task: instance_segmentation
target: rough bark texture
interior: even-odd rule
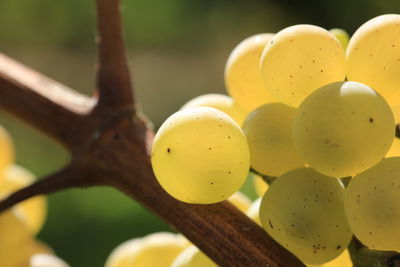
[[[135,109],[134,99],[124,52],[118,0],[97,0],[99,38],[98,42],[99,52],[97,79],[97,92],[95,97],[88,98],[0,54],[0,107],[35,127],[56,140],[71,152],[72,161],[66,168],[0,201],[0,211],[34,195],[53,192],[71,187],[82,187],[100,185],[106,185],[115,187],[141,203],[169,223],[177,230],[183,234],[221,266],[304,266],[299,260],[275,242],[257,225],[228,202],[210,205],[191,205],[180,202],[167,195],[156,181],[151,167],[149,150],[153,135],[146,122]]]

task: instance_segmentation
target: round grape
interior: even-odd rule
[[[225,69],[225,83],[228,93],[233,97],[240,107],[249,112],[263,104],[274,101],[274,98],[268,90],[264,86],[261,76],[259,65],[261,54],[265,46],[273,36],[274,34],[266,33],[252,36],[244,40],[238,45],[234,49],[231,53],[227,61]]]
[[[278,101],[291,106],[296,107],[300,104],[305,97],[318,88],[328,83],[345,80],[345,57],[343,49],[340,43],[333,35],[323,28],[311,25],[295,25],[282,30],[275,35],[264,49],[261,60],[261,71],[266,87]]]
[[[172,196],[184,202],[202,204],[216,203],[225,200],[239,189],[246,179],[249,169],[249,154],[247,142],[244,134],[236,122],[223,112],[212,108],[204,107],[196,107],[179,111],[167,119],[159,129],[154,139],[151,161],[156,178],[164,189]]]
[[[395,157],[382,160],[381,162],[368,170],[353,177],[346,190],[345,195],[345,209],[349,224],[356,237],[365,245],[371,249],[380,250],[394,250],[400,252],[400,188],[400,157]]]
[[[250,113],[243,124],[243,130],[247,139],[250,151],[251,165],[257,172],[272,176],[278,176],[290,170],[302,167],[304,166],[304,161],[297,152],[294,147],[292,137],[292,124],[296,109],[280,103],[271,103],[262,106]]]
[[[331,260],[339,255],[348,245],[351,239],[352,235],[345,217],[343,200],[344,188],[339,180],[320,174],[309,168],[303,168],[288,172],[278,178],[272,183],[262,199],[260,209],[260,219],[263,227],[268,233],[275,240],[290,251],[306,264],[320,264]]]
[[[354,34],[351,38],[347,50],[347,79],[362,82],[373,88],[381,94],[391,106],[400,104],[400,89],[399,91],[400,77],[398,74],[400,71],[400,15],[391,14],[379,16],[372,19],[363,24]]]
[[[293,142],[298,152],[311,167],[328,176],[339,177],[351,176],[370,168],[381,160],[389,149],[394,137],[394,119],[391,109],[382,97],[369,87],[357,82],[335,82],[322,87],[306,98],[298,109],[293,123]]]
[[[191,246],[187,248],[179,254],[172,264],[171,267],[215,267],[219,266],[217,265],[206,255],[196,247],[192,245],[193,246]]]

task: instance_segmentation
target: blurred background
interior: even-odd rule
[[[243,39],[254,34],[264,32],[276,32],[285,27],[295,24],[315,24],[327,29],[339,27],[345,29],[351,34],[368,19],[386,13],[400,13],[400,2],[396,0],[366,0],[352,1],[344,0],[306,1],[284,0],[267,1],[245,0],[124,0],[122,7],[129,61],[137,97],[145,114],[152,120],[156,128],[170,115],[191,98],[201,94],[214,92],[225,93],[223,78],[225,62],[231,50]],[[95,2],[87,0],[0,0],[0,51],[69,86],[90,95],[93,90],[95,55]],[[50,245],[59,256],[75,267],[102,266],[111,250],[125,240],[159,231],[173,231],[168,225],[116,190],[108,188],[92,188],[83,190],[73,189],[54,194],[49,197],[49,211],[48,218],[39,238]],[[68,154],[61,148],[46,137],[1,111],[0,122],[12,133],[17,152],[17,162],[40,177],[60,168],[68,162]],[[243,189],[253,200],[256,195],[248,182]]]

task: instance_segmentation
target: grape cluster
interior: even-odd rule
[[[230,96],[214,94],[200,96],[190,101],[165,121],[156,134],[152,148],[151,162],[157,180],[167,193],[183,202],[198,204],[211,204],[227,199],[263,227],[270,236],[309,266],[353,266],[347,248],[354,234],[369,249],[400,251],[400,156],[400,142],[395,136],[395,123],[400,117],[400,15],[383,15],[365,22],[350,39],[345,31],[338,29],[326,30],[314,25],[297,25],[286,28],[275,34],[265,33],[249,37],[236,46],[228,58],[225,69],[225,85]],[[162,266],[216,266],[206,255],[188,241],[183,244],[179,234],[173,243],[156,253],[168,259]],[[107,267],[132,266],[157,246],[160,250],[166,243],[153,244],[145,237],[139,240],[130,241],[132,253],[123,253],[123,245],[111,254]],[[259,198],[252,203],[242,194],[236,193],[247,177],[253,180]],[[346,188],[343,177],[350,181]],[[120,263],[114,264],[117,253]],[[140,266],[161,266],[148,263]]]
[[[45,244],[35,238],[35,236],[40,230],[45,222],[47,211],[47,199],[43,196],[38,196],[22,202],[14,207],[10,210],[0,214],[0,266],[9,267],[41,267],[45,266],[52,267],[67,267],[70,266],[54,255],[52,249]],[[33,183],[36,179],[34,175],[24,168],[14,163],[15,153],[11,137],[7,131],[0,125],[0,162],[0,199],[6,197],[13,192],[29,185]]]

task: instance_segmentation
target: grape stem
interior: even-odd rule
[[[269,176],[261,173],[252,168],[251,167],[250,171],[258,175],[269,185],[271,185],[274,181],[276,178],[277,177],[271,176]]]
[[[94,97],[86,97],[0,54],[0,106],[4,109],[53,138],[71,152],[71,162],[66,168],[19,191],[0,201],[0,212],[30,197],[40,194],[49,193],[73,187],[84,187],[100,185],[112,186],[123,192],[157,214],[196,245],[220,266],[294,266],[304,266],[299,260],[269,237],[263,229],[226,201],[211,205],[190,205],[175,200],[162,189],[154,176],[150,161],[150,149],[154,134],[148,122],[136,107],[126,60],[122,36],[122,28],[118,0],[96,0],[98,19],[98,64],[96,78],[96,92]]]
[[[381,251],[369,249],[365,246],[354,236],[348,248],[350,253],[353,264],[354,267],[400,267],[400,253],[393,251]]]

